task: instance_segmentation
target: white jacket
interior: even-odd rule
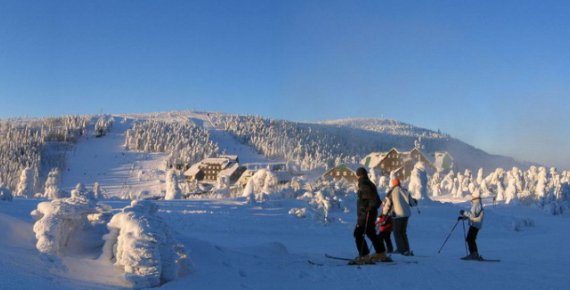
[[[472,200],[472,205],[470,211],[465,211],[462,215],[470,219],[469,220],[470,225],[478,229],[481,229],[482,227],[484,216],[484,211],[481,203],[481,199],[477,198],[477,199]]]
[[[415,205],[415,202],[407,191],[402,188],[398,186],[390,190],[387,196],[382,210],[382,214],[387,215],[391,214],[394,218],[398,218],[409,217],[411,214],[411,205]]]

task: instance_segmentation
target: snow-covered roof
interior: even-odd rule
[[[332,171],[336,169],[341,169],[346,168],[350,170],[355,173],[356,173],[356,170],[360,167],[362,167],[363,166],[359,164],[350,163],[346,164],[339,164],[339,165],[332,168],[325,172],[323,175],[327,175],[328,174]]]
[[[210,157],[204,159],[199,163],[204,164],[214,164],[224,166],[231,161],[230,160],[230,159],[223,157]]]
[[[373,168],[378,166],[382,160],[388,156],[388,152],[372,152],[362,159],[360,163],[364,166],[369,168]]]
[[[226,168],[219,172],[218,176],[226,176],[230,177],[231,175],[235,173],[235,171],[239,169],[239,167],[240,167],[238,163],[233,163]]]
[[[185,171],[183,175],[186,176],[196,176],[200,170],[200,167],[201,163],[195,163],[197,164],[193,164],[189,169]]]
[[[231,161],[237,162],[238,158],[238,155],[220,155],[219,158],[226,158],[230,160]]]

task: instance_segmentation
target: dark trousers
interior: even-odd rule
[[[354,235],[356,246],[360,256],[365,256],[369,254],[369,249],[366,241],[364,235],[366,235],[371,241],[376,253],[381,253],[385,252],[384,246],[380,238],[376,233],[374,221],[377,215],[371,215],[365,224],[357,224],[354,230]]]
[[[478,252],[477,243],[476,245],[476,240],[479,229],[476,228],[472,226],[470,226],[466,239],[469,248],[469,252],[472,253]]]
[[[393,247],[391,239],[391,231],[383,231],[385,232],[380,232],[379,236],[384,243],[388,252],[393,252]]]
[[[408,217],[405,217],[401,218],[394,218],[393,221],[393,227],[395,239],[397,250],[395,250],[399,253],[403,253],[402,254],[407,252],[411,250],[410,249],[407,235],[407,231]]]

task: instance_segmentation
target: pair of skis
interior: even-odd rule
[[[381,261],[375,262],[371,260],[359,261],[355,259],[348,258],[335,256],[327,254],[325,254],[325,257],[329,259],[338,260],[347,262],[348,265],[360,266],[381,264],[386,265],[396,265],[397,263],[412,264],[416,264],[419,262],[417,261],[402,261],[394,262],[396,261],[382,262]],[[308,263],[312,265],[320,266],[324,266],[326,264],[310,260],[308,260]]]
[[[382,264],[387,265],[396,265],[397,263],[412,264],[418,264],[418,261],[414,260],[405,260],[385,262],[375,262],[370,260],[366,261],[356,261],[356,259],[341,257],[325,254],[325,257],[329,259],[345,261],[349,265],[353,265],[357,266],[368,265]],[[500,259],[486,259],[482,257],[478,259],[465,259],[461,258],[461,260],[465,261],[488,262],[500,262]],[[324,266],[326,263],[317,262],[312,260],[308,260],[309,264],[317,266]]]

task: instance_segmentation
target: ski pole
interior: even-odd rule
[[[464,243],[467,256],[468,255],[469,255],[467,244],[466,236],[465,225],[465,221],[466,220],[462,219],[463,228],[464,236]]]
[[[459,220],[457,220],[456,223],[455,223],[447,237],[440,248],[438,252],[438,254],[440,253],[444,246],[447,242],[454,230],[458,224]]]

